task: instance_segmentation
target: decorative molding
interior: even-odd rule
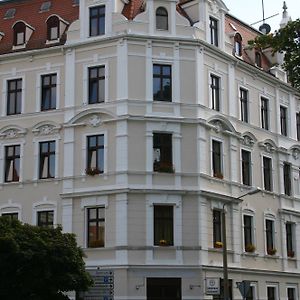
[[[37,124],[32,130],[32,132],[35,136],[42,135],[52,135],[56,134],[60,131],[61,127],[61,126],[52,122],[49,122],[45,121],[47,122],[42,122]]]
[[[269,153],[274,153],[277,149],[275,145],[271,145],[273,144],[267,141],[263,142],[261,142],[258,144],[261,149]]]
[[[102,123],[102,121],[99,115],[97,114],[95,114],[93,115],[86,120],[85,124],[92,127],[97,127],[101,125]]]
[[[0,130],[0,139],[13,139],[23,137],[26,135],[27,131],[26,129],[16,126],[6,126]]]

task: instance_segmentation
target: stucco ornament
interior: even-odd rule
[[[26,130],[25,129],[17,128],[10,128],[6,129],[1,132],[0,133],[0,138],[3,139],[12,139],[22,137],[26,134]]]
[[[45,124],[38,126],[33,129],[32,131],[34,134],[35,135],[50,135],[58,133],[61,127],[57,125],[57,126],[53,124]]]
[[[93,127],[96,127],[100,125],[102,121],[101,120],[100,116],[97,115],[93,115],[88,119],[87,124]]]
[[[250,136],[246,135],[243,137],[243,143],[244,145],[252,147],[254,145],[255,141]]]
[[[293,149],[292,154],[292,155],[294,159],[298,159],[299,157],[300,152],[299,151],[298,149]]]
[[[217,14],[219,11],[218,5],[216,0],[212,0],[208,2],[210,3],[209,4],[211,9],[214,14]]]

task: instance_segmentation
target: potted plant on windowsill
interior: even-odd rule
[[[253,244],[247,244],[245,247],[245,251],[249,253],[251,253],[255,252],[256,248]]]
[[[163,239],[159,240],[159,245],[162,246],[168,246],[169,244],[167,240]]]
[[[273,248],[268,248],[267,250],[267,254],[270,255],[275,255],[277,251],[277,249]]]
[[[223,247],[223,243],[220,241],[216,241],[214,244],[214,248],[222,248]]]
[[[88,175],[93,176],[97,175],[101,173],[99,169],[96,167],[88,167],[90,168],[86,168],[85,173]]]
[[[221,172],[217,172],[213,174],[213,176],[219,179],[223,179],[224,177],[222,173]]]
[[[293,250],[289,250],[287,251],[287,255],[289,258],[293,258],[295,256],[295,252]]]

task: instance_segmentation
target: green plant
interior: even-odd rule
[[[256,249],[256,247],[252,244],[247,244],[245,247],[245,251],[251,253],[253,253]]]
[[[287,256],[291,258],[293,258],[295,256],[295,252],[292,250],[288,250],[287,252]]]
[[[85,171],[87,175],[93,176],[101,173],[99,169],[96,167],[89,167],[88,169],[87,167]]]
[[[223,243],[220,241],[216,241],[214,244],[214,248],[222,248],[223,247]]]
[[[275,255],[277,251],[277,249],[273,248],[268,248],[267,250],[267,254],[270,255]]]

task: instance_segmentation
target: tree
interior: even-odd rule
[[[257,37],[253,40],[248,42],[251,47],[266,49],[271,46],[273,54],[277,52],[284,53],[284,62],[283,67],[287,72],[291,83],[296,89],[300,90],[300,18],[295,21],[290,21],[285,27],[280,29],[273,34],[262,35]]]
[[[85,270],[85,265],[83,259],[83,252],[77,245],[74,234],[62,233],[62,228],[45,228],[23,224],[16,220],[9,220],[4,217],[0,217],[0,299],[29,300],[43,300],[70,299],[62,293],[74,290],[85,290],[92,284],[92,280]]]

